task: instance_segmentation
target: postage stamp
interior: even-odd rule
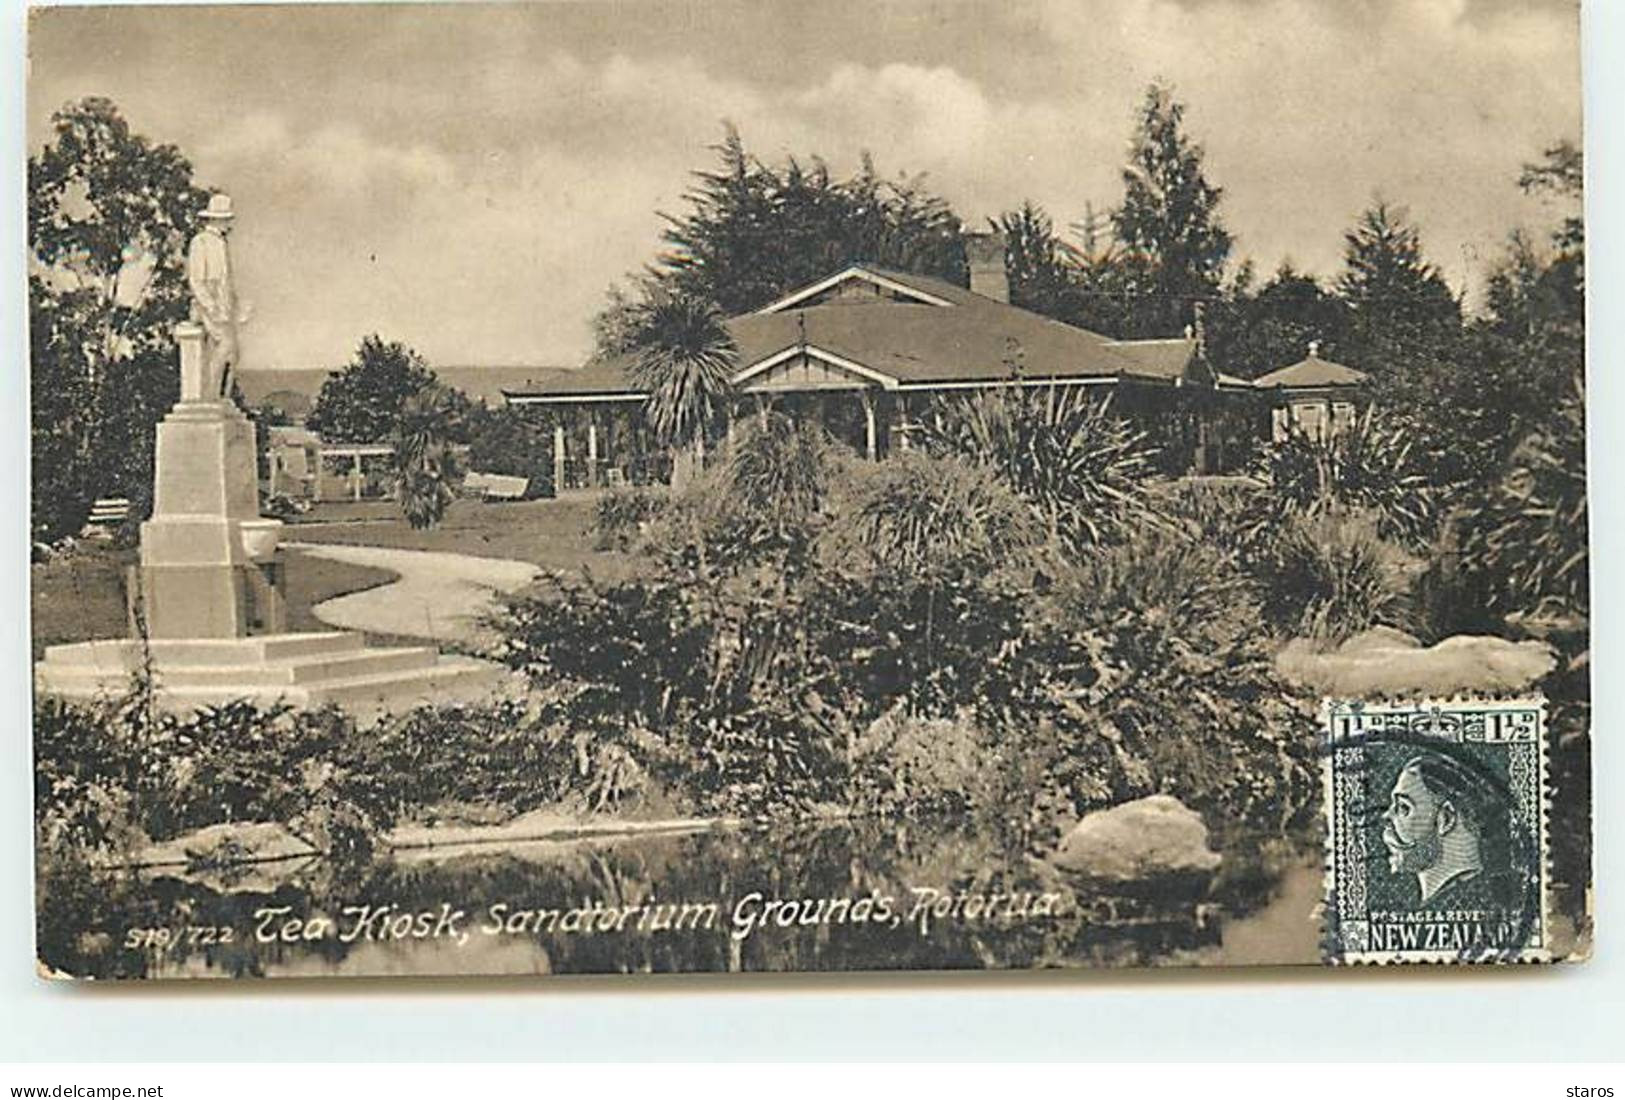
[[[1546,707],[1541,697],[1497,700],[1465,699],[1380,704],[1329,700],[1322,707],[1324,796],[1327,826],[1323,960],[1329,963],[1464,963],[1549,961],[1547,838]]]

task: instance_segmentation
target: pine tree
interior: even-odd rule
[[[1303,359],[1311,342],[1318,343],[1321,357],[1335,360],[1341,355],[1348,323],[1344,303],[1321,287],[1317,280],[1284,262],[1265,285],[1254,290],[1250,264],[1245,266],[1206,316],[1209,360],[1216,369],[1238,377],[1254,378]]]
[[[1165,86],[1151,84],[1142,103],[1128,163],[1123,172],[1125,198],[1112,216],[1116,235],[1126,253],[1138,261],[1146,276],[1144,285],[1133,287],[1136,297],[1125,335],[1147,337],[1176,335],[1193,320],[1196,300],[1217,296],[1233,240],[1216,213],[1224,191],[1206,180],[1202,169],[1204,150],[1186,135],[1183,124],[1185,108]]]
[[[1083,311],[1079,267],[1075,259],[1077,252],[1058,238],[1049,215],[1040,207],[1029,201],[1016,210],[1004,213],[995,224],[1005,241],[1006,267],[1012,304],[1070,323],[1077,323]]]
[[[1345,233],[1345,269],[1336,286],[1349,311],[1349,329],[1345,353],[1349,363],[1373,376],[1378,396],[1396,404],[1431,407],[1443,378],[1459,355],[1462,326],[1461,306],[1440,274],[1424,257],[1419,229],[1408,221],[1405,210],[1380,201],[1363,213],[1355,227]]]
[[[1408,220],[1407,211],[1379,200],[1345,234],[1345,268],[1336,285],[1349,317],[1348,332],[1340,351],[1341,360],[1371,376],[1369,395],[1393,417],[1410,423],[1416,453],[1432,485],[1456,485],[1477,475],[1479,440],[1469,437],[1462,401],[1477,385],[1466,351],[1461,306],[1436,267],[1425,259],[1420,230]]]
[[[624,351],[625,312],[656,288],[715,303],[727,316],[748,312],[851,263],[863,261],[943,278],[963,285],[968,281],[959,220],[945,201],[931,192],[921,176],[881,177],[866,154],[856,175],[838,180],[820,158],[789,158],[777,169],[749,155],[737,130],[729,125],[721,142],[711,148],[721,163],[714,169],[694,172],[695,183],[685,197],[687,208],[681,215],[665,215],[664,250],[634,293],[614,296],[597,322],[603,352]]]

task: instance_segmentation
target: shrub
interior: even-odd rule
[[[1182,632],[1210,651],[1257,632],[1263,623],[1257,583],[1239,565],[1225,543],[1162,527],[1147,527],[1130,542],[1100,550],[1077,563],[1072,579],[1076,597],[1093,617],[1107,619],[1125,613],[1145,616],[1162,630]]]
[[[423,817],[445,804],[477,804],[508,816],[551,804],[590,810],[615,809],[662,794],[648,773],[663,760],[652,738],[605,738],[589,723],[562,724],[557,715],[586,712],[546,693],[479,706],[427,707],[385,717],[363,729],[336,708],[305,712],[235,701],[184,717],[154,711],[150,692],[138,683],[125,699],[84,704],[42,698],[35,721],[36,816],[42,849],[62,853],[116,852],[214,824],[278,821],[331,855],[364,855],[395,822]]]
[[[1418,549],[1426,545],[1438,528],[1438,490],[1414,453],[1410,427],[1396,421],[1380,419],[1373,405],[1350,428],[1324,437],[1295,432],[1284,439],[1264,444],[1254,465],[1254,475],[1270,490],[1259,523],[1272,523],[1290,514],[1315,515],[1331,509],[1359,509],[1375,516],[1377,535]]]
[[[473,405],[469,411],[466,427],[469,445],[467,459],[470,468],[485,473],[526,478],[525,499],[554,496],[553,442],[550,424],[525,409],[509,405],[488,408],[483,405]]]
[[[604,550],[627,551],[639,540],[645,527],[661,510],[666,498],[663,492],[644,486],[622,486],[609,488],[598,498],[593,528],[596,548]]]
[[[1404,613],[1403,597],[1409,586],[1409,560],[1399,548],[1378,537],[1375,518],[1353,511],[1323,511],[1290,518],[1270,547],[1267,561],[1262,564],[1265,613],[1277,628],[1334,643],[1383,622],[1392,622]]]
[[[1145,434],[1111,413],[1108,402],[1094,400],[1082,387],[1008,388],[944,404],[939,424],[926,428],[925,445],[934,452],[958,455],[994,473],[1028,503],[1049,535],[1076,553],[1096,544],[1120,540],[1129,528],[1154,511],[1145,485],[1155,471],[1156,453]]]
[[[730,572],[766,563],[787,574],[800,571],[827,518],[826,507],[839,458],[826,432],[818,425],[798,421],[771,410],[743,422],[721,460],[689,478],[645,515],[642,539],[634,540],[647,555],[681,569]]]
[[[744,530],[751,538],[748,557],[801,557],[816,534],[828,501],[834,471],[839,462],[832,440],[821,425],[769,411],[745,424],[727,453],[724,481],[728,504],[748,517]]]
[[[835,507],[836,518],[826,545],[830,557],[929,578],[963,569],[985,571],[1033,550],[1042,542],[1045,533],[1026,504],[989,471],[956,459],[912,451],[895,455],[880,463],[854,469]]]
[[[1264,589],[1241,570],[1226,548],[1176,531],[1154,528],[1082,565],[1062,593],[1069,613],[1098,630],[1098,679],[1085,703],[1092,727],[1111,751],[1114,779],[1107,802],[1159,792],[1172,793],[1213,820],[1277,832],[1299,822],[1314,800],[1316,776],[1312,708],[1294,697],[1275,677],[1271,634],[1265,627]],[[1058,715],[1057,726],[1076,719]]]
[[[35,716],[36,814],[42,842],[87,851],[121,848],[142,838],[164,839],[211,824],[241,821],[277,821],[321,834],[322,845],[338,851],[363,851],[393,819],[388,805],[376,798],[372,779],[334,764],[355,734],[352,721],[335,711],[297,712],[282,707],[264,710],[244,701],[208,707],[186,717],[156,712],[149,689],[138,682],[124,699],[82,705],[43,698]]]
[[[607,583],[552,578],[546,586],[511,598],[494,624],[505,641],[494,655],[527,675],[547,702],[543,716],[581,735],[594,751],[616,746],[649,773],[706,808],[748,812],[790,808],[830,800],[842,779],[831,758],[845,731],[831,730],[840,712],[823,710],[816,696],[823,665],[809,649],[810,616],[798,592],[755,572],[732,577],[669,569],[653,577]]]
[[[820,424],[787,416],[771,409],[759,416],[743,420],[726,458],[731,497],[741,505],[765,516],[784,515],[798,518],[818,512],[824,507],[836,458],[833,442]]]
[[[1483,579],[1492,605],[1503,613],[1514,610],[1586,616],[1589,598],[1588,513],[1586,479],[1583,377],[1577,371],[1563,400],[1515,449],[1500,480],[1465,503],[1460,517],[1464,559]]]

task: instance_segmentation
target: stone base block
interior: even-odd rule
[[[139,612],[151,637],[159,640],[209,637],[230,638],[247,635],[250,618],[248,579],[244,568],[231,566],[176,565],[139,567],[141,603]]]
[[[128,590],[140,596],[130,607],[132,635],[158,639],[232,638],[278,633],[286,630],[285,561],[275,559],[263,562],[238,564],[178,564],[133,566],[130,571]]]
[[[127,693],[143,668],[150,667],[160,707],[179,713],[243,698],[261,705],[283,704],[303,709],[335,704],[362,717],[424,704],[466,702],[489,696],[504,675],[500,666],[469,658],[441,656],[432,646],[367,648],[361,635],[347,632],[310,632],[231,638],[108,640],[49,647],[35,667],[34,684],[39,695],[79,700],[112,699]]]
[[[256,454],[253,425],[228,402],[184,402],[177,404],[157,427],[154,518],[194,516],[247,519],[258,517]]]

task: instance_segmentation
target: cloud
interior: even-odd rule
[[[1188,127],[1207,146],[1209,175],[1226,188],[1223,213],[1246,253],[1268,268],[1285,256],[1329,276],[1339,263],[1340,234],[1376,191],[1411,207],[1433,256],[1459,285],[1514,225],[1552,217],[1515,190],[1518,163],[1579,128],[1578,19],[1572,4],[1468,0],[1422,4],[1401,0],[1039,0],[999,5],[828,0],[812,12],[787,0],[626,5],[606,4],[52,9],[33,21],[29,139],[44,140],[51,108],[84,94],[111,94],[140,132],[178,144],[194,159],[200,181],[231,190],[241,212],[237,238],[244,293],[258,305],[246,351],[265,366],[337,365],[370,330],[408,341],[440,363],[569,363],[585,354],[604,287],[657,253],[662,210],[675,212],[725,118],[740,125],[750,150],[768,159],[818,153],[843,172],[867,149],[883,172],[920,172],[970,220],[1036,199],[1063,225],[1115,200],[1134,108],[1148,80],[1166,78],[1189,105]]]

